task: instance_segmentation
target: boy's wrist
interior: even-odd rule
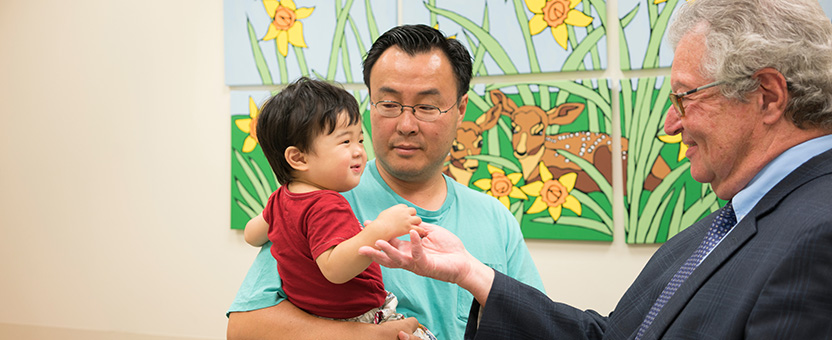
[[[370,246],[375,248],[375,242],[380,239],[387,240],[385,232],[381,226],[382,224],[377,223],[377,219],[365,225],[363,230],[359,234],[362,238],[362,244],[365,245]]]

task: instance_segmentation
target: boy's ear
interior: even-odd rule
[[[290,146],[284,151],[284,156],[289,165],[295,170],[300,171],[304,171],[308,170],[308,165],[305,152],[300,151],[296,146]]]

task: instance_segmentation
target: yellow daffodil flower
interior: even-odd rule
[[[496,198],[508,209],[510,205],[509,197],[519,199],[527,200],[528,198],[516,185],[523,177],[523,173],[514,173],[506,175],[504,171],[491,165],[486,166],[492,178],[483,178],[474,182],[475,186],[483,190],[486,190],[486,194],[490,195]]]
[[[540,180],[526,185],[520,188],[524,192],[530,196],[537,197],[530,208],[525,212],[529,214],[535,214],[547,209],[551,217],[556,221],[560,218],[564,207],[572,211],[580,216],[582,212],[582,207],[579,200],[569,193],[574,189],[577,178],[577,173],[567,173],[556,180],[546,166],[541,162],[539,165]]]
[[[658,136],[658,139],[665,143],[670,144],[676,144],[676,143],[680,144],[679,152],[677,157],[677,161],[682,161],[685,157],[686,152],[688,148],[688,146],[682,142],[682,138],[681,134],[677,134],[672,136],[666,135]]]
[[[273,20],[270,24],[267,32],[263,39],[264,41],[277,39],[276,45],[280,53],[285,57],[288,55],[288,43],[298,47],[307,47],[304,40],[303,33],[303,26],[299,19],[304,19],[312,14],[314,8],[297,8],[293,0],[263,0],[264,7],[269,16]]]
[[[551,27],[551,31],[553,36],[556,41],[562,48],[567,49],[568,34],[567,25],[586,27],[592,22],[593,18],[588,16],[582,12],[574,9],[582,0],[525,0],[527,7],[534,15],[529,22],[530,35],[535,35],[540,33],[547,27]]]
[[[253,151],[257,144],[256,129],[257,121],[260,111],[253,99],[254,98],[249,97],[249,113],[250,118],[239,119],[235,121],[236,126],[242,131],[249,134],[245,139],[242,148],[242,152],[247,153]]]

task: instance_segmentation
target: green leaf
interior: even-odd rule
[[[469,45],[473,50],[473,56],[474,56],[472,68],[474,76],[487,76],[488,74],[484,66],[484,57],[486,50],[483,45],[477,45],[471,37],[467,30],[463,32]]]
[[[529,26],[529,21],[525,11],[525,5],[520,2],[522,1],[514,1],[514,7],[519,26],[527,49],[531,73],[540,73],[540,68],[534,44],[531,37]]]
[[[268,197],[265,189],[263,184],[255,174],[248,162],[244,158],[241,153],[234,149],[235,157],[245,174],[247,179],[254,189],[256,193],[259,197]],[[263,206],[267,200],[262,200]]]
[[[250,208],[256,211],[262,211],[264,206],[254,198],[243,185],[242,182],[235,178],[236,185],[238,190],[244,201]]]
[[[350,84],[353,80],[349,52],[347,48],[347,44],[346,37],[342,36],[341,52],[342,56],[342,66],[344,70],[345,74],[346,82]]]
[[[259,45],[259,41],[255,35],[255,32],[251,23],[247,16],[247,25],[249,40],[252,50],[253,56],[255,60],[255,65],[261,78],[263,85],[273,85],[272,78],[261,49]]]
[[[606,27],[606,21],[607,15],[606,8],[607,10],[606,4],[606,0],[590,0],[590,2],[594,8],[595,8],[598,13],[598,17],[601,21],[601,25]],[[590,15],[588,14],[590,13],[585,10],[585,14]]]
[[[286,63],[286,57],[279,53],[279,49],[277,46],[277,39],[275,39],[275,53],[278,64],[279,72],[280,74],[281,84],[288,84],[288,69]]]
[[[635,7],[623,17],[620,19],[621,27],[624,28],[628,26],[636,16],[640,6],[638,2]]]
[[[568,225],[597,231],[602,233],[606,235],[612,236],[612,232],[609,230],[605,224],[598,221],[587,218],[579,217],[566,216],[562,216],[555,222],[559,225]]]
[[[370,34],[370,38],[374,43],[380,35],[375,17],[375,13],[373,12],[371,4],[371,0],[365,0],[365,12],[367,19],[367,23]],[[362,48],[361,51],[368,51]]]
[[[712,192],[700,198],[686,210],[682,218],[681,224],[685,226],[689,226],[695,222],[711,208],[716,203],[718,207],[717,195],[713,192]]]
[[[685,163],[670,172],[654,190],[649,197],[642,212],[635,230],[638,240],[644,240],[650,227],[649,224],[660,211],[659,208],[663,199],[669,192],[676,181],[683,173],[689,169],[691,163]],[[645,220],[645,223],[640,222]]]
[[[562,149],[558,149],[557,152],[581,168],[598,186],[609,202],[613,201],[611,185],[592,163],[574,154],[567,150]]]
[[[295,55],[298,62],[300,71],[302,75],[302,76],[307,77],[309,76],[309,72],[307,64],[305,57],[305,52],[304,54],[303,48],[297,46],[293,46],[294,52],[295,50]]]
[[[274,190],[271,186],[264,173],[260,166],[255,162],[253,158],[249,158],[253,168],[257,174],[258,180],[262,185],[262,193],[258,191],[262,202],[267,202],[270,195]]]
[[[235,202],[240,209],[250,218],[252,218],[256,217],[259,213],[255,211],[251,208],[241,201],[235,199]]]
[[[330,55],[327,71],[327,75],[325,79],[330,80],[334,80],[337,69],[337,59],[339,50],[346,47],[342,45],[344,40],[343,37],[345,33],[345,28],[353,0],[348,0],[344,7],[339,10],[336,8],[338,14],[335,26]]]
[[[606,35],[606,29],[602,26],[589,33],[578,45],[567,58],[562,67],[561,71],[577,71],[587,53],[589,52],[592,47],[596,46],[600,39]]]
[[[516,219],[518,223],[522,225],[522,219],[524,215],[523,202],[524,201],[518,200],[511,204],[510,209],[509,209],[512,213]]]
[[[348,20],[352,31],[353,31],[355,39],[358,45],[358,50],[361,51],[367,51],[364,46],[363,42],[361,41],[361,37],[357,28],[357,26],[351,16],[349,16]]]
[[[645,239],[642,240],[642,243],[656,243],[658,232],[661,226],[661,222],[663,218],[664,214],[663,213],[666,209],[673,195],[668,195],[663,201],[660,205],[657,211],[658,213],[654,215],[653,219]]]
[[[635,17],[639,9],[640,4],[638,4],[631,11],[620,20],[620,28],[618,31],[620,43],[619,48],[620,66],[622,70],[631,70],[631,65],[629,51],[629,46],[627,42],[626,36],[624,34],[624,30],[632,21]]]
[[[655,20],[653,17],[656,6],[650,6],[651,18],[652,28],[650,37],[648,42],[648,46],[643,65],[643,68],[654,68],[658,66],[659,53],[658,52],[662,39],[666,31],[668,23],[671,17],[673,10],[676,6],[677,0],[668,0],[665,4],[664,9]]]
[[[499,168],[507,170],[514,172],[521,172],[522,170],[515,164],[509,160],[498,156],[486,155],[472,155],[465,158],[468,159],[473,159],[489,163]]]
[[[590,209],[598,215],[606,226],[609,233],[611,236],[614,226],[613,221],[610,216],[612,213],[610,205],[610,212],[604,209],[593,199],[589,196],[582,192],[576,189],[574,189],[569,193],[580,201],[583,206]]]

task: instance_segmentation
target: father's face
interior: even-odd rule
[[[394,118],[380,116],[375,108],[371,106],[372,141],[380,170],[400,180],[407,181],[422,181],[438,175],[441,171],[444,160],[450,149],[458,125],[463,119],[467,102],[467,95],[463,96],[458,105],[454,105],[456,101],[456,83],[450,62],[441,50],[435,49],[429,52],[411,56],[395,46],[385,51],[379,58],[370,72],[370,94],[372,103],[382,100],[396,101],[404,105],[428,104],[444,110],[451,108],[448,112],[441,114],[437,120],[429,122],[417,120],[410,108],[405,108],[402,114]]]

